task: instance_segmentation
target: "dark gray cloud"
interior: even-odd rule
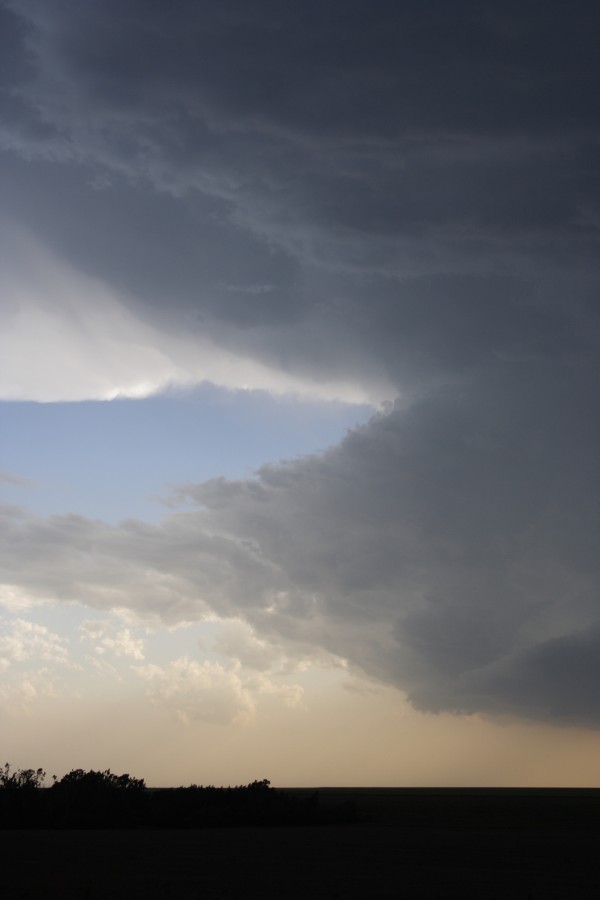
[[[4,2],[11,52],[6,61],[4,140],[16,156],[6,156],[9,213],[39,231],[44,240],[83,269],[129,291],[143,312],[171,328],[196,328],[228,345],[294,371],[330,372],[353,367],[369,378],[377,366],[397,378],[392,361],[364,343],[352,301],[369,308],[370,336],[385,340],[395,311],[416,306],[429,290],[441,306],[498,293],[509,299],[551,292],[583,271],[597,286],[598,134],[595,97],[600,89],[594,39],[600,15],[594,3],[506,5],[467,2],[302,4],[182,2],[170,4],[83,2],[74,13],[71,3]],[[264,284],[273,289],[247,297],[239,288]],[[291,340],[288,325],[300,323]]]
[[[256,479],[186,487],[203,509],[168,519],[160,529],[127,522],[118,530],[87,521],[7,519],[12,543],[5,577],[32,591],[103,605],[129,605],[174,621],[200,615],[208,606],[225,615],[243,614],[263,634],[327,649],[407,691],[415,704],[428,709],[485,710],[598,723],[594,656],[598,630],[598,367],[599,342],[598,33],[600,9],[594,2],[383,2],[128,2],[3,0],[2,67],[3,214],[30,229],[63,260],[112,286],[139,317],[172,332],[200,335],[287,372],[322,380],[352,378],[367,385],[387,378],[398,395],[397,405],[323,456],[264,468]]]
[[[600,429],[589,413],[596,393],[595,366],[584,362],[558,374],[554,363],[527,360],[498,366],[477,382],[431,396],[408,411],[397,410],[350,435],[341,446],[323,457],[262,470],[257,483],[212,482],[190,491],[208,510],[212,526],[256,542],[262,553],[285,571],[297,592],[267,613],[251,612],[262,627],[274,627],[290,635],[312,626],[318,641],[378,676],[405,688],[414,704],[430,709],[506,711],[583,721],[599,721],[595,678],[589,677],[592,636],[598,625],[597,497],[595,463],[600,445]]]

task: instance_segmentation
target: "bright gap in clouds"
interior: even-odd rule
[[[0,404],[0,431],[2,438],[0,497],[5,501],[26,507],[40,515],[76,513],[114,523],[128,516],[156,522],[167,512],[161,499],[169,492],[168,486],[182,482],[200,482],[213,477],[247,477],[266,462],[318,452],[338,442],[347,429],[366,421],[375,411],[367,405],[311,401],[257,391],[230,391],[206,385],[191,391],[175,391],[143,399],[119,399],[114,401],[42,404],[17,402]]]

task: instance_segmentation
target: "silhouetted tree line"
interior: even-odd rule
[[[0,772],[0,827],[93,828],[143,827],[192,828],[212,826],[241,826],[318,824],[346,822],[353,819],[354,811],[348,804],[324,808],[319,805],[318,791],[306,798],[292,797],[284,791],[273,789],[267,779],[254,781],[247,785],[232,787],[197,786],[162,789],[147,788],[143,779],[132,778],[129,774],[117,775],[108,770],[96,771],[73,770],[59,780],[54,776],[52,787],[44,787],[46,773],[41,769],[12,770],[8,762]]]

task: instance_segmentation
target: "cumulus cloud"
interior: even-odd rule
[[[21,618],[5,619],[1,624],[2,630],[0,634],[0,669],[7,669],[13,664],[32,660],[32,659],[56,663],[68,663],[68,652],[65,639],[52,632],[46,627]]]
[[[164,666],[153,664],[139,665],[132,667],[138,676],[146,682],[148,695],[153,702],[168,706],[184,724],[188,725],[197,720],[216,725],[248,725],[254,720],[260,695],[274,696],[290,707],[298,707],[302,705],[303,690],[300,685],[279,682],[268,673],[264,672],[247,675],[238,662],[226,666],[206,660],[201,662],[182,657]]]
[[[297,684],[290,685],[277,682],[263,673],[252,676],[245,681],[245,685],[246,689],[258,694],[275,696],[283,701],[285,705],[291,708],[298,708],[302,706],[304,692],[302,687]]]
[[[48,709],[48,705],[66,697],[74,697],[66,680],[53,664],[57,661],[50,658],[50,665],[40,665],[28,667],[26,671],[20,670],[15,667],[13,671],[5,672],[0,687],[0,711],[14,717],[22,722],[24,716],[31,718]]]
[[[201,663],[185,658],[181,658],[164,667],[152,664],[134,667],[137,674],[147,682],[149,695],[154,702],[163,703],[173,710],[184,724],[197,720],[219,725],[236,724],[246,724],[254,717],[255,705],[253,697],[244,685],[235,668],[226,669],[219,664],[206,661]]]
[[[141,661],[144,657],[144,639],[132,637],[130,630],[126,628],[119,630],[110,622],[106,620],[86,620],[79,628],[83,640],[87,639],[94,644],[94,652],[101,656],[107,653],[115,657],[129,657]]]
[[[282,654],[274,645],[258,638],[244,621],[234,620],[223,625],[213,644],[213,649],[225,656],[236,661],[243,667],[261,672],[272,668],[283,663]]]
[[[10,684],[5,683],[0,686],[0,702],[4,710],[10,713],[18,715],[26,714],[30,714],[33,706],[40,696],[40,689],[39,680],[30,675],[26,675],[14,680]],[[42,697],[45,692],[42,689]]]

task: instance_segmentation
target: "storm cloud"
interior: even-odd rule
[[[461,312],[436,310],[492,297],[499,304],[549,296],[574,303],[593,302],[597,273],[597,119],[594,100],[599,88],[594,40],[599,14],[593,3],[579,2],[566,14],[560,4],[502,5],[474,3],[379,4],[351,3],[306,4],[174,3],[81,3],[75,13],[69,3],[4,2],[6,90],[3,94],[4,210],[73,266],[104,281],[142,318],[175,333],[196,333],[283,370],[319,379],[356,373],[366,382],[405,376],[404,350],[396,344],[415,308],[428,307],[423,317],[461,320]],[[440,365],[437,347],[413,352],[412,364]]]
[[[5,509],[2,581],[34,594],[101,608],[122,607],[173,624],[211,614],[245,618],[263,638],[336,654],[368,675],[400,687],[420,709],[502,713],[599,725],[597,646],[600,629],[598,541],[599,204],[597,99],[600,88],[596,41],[600,14],[597,4],[444,2],[189,3],[3,0],[2,209],[7,238],[60,268],[62,289],[46,295],[25,264],[2,276],[6,342],[25,341],[24,310],[44,308],[34,321],[39,345],[59,331],[74,348],[68,370],[61,357],[24,373],[16,359],[3,375],[2,396],[61,400],[76,368],[97,356],[100,375],[82,379],[84,397],[160,390],[172,380],[303,391],[382,405],[370,422],[321,455],[264,466],[252,479],[181,485],[175,497],[198,505],[155,526],[129,520],[116,527],[73,517],[39,520],[21,510]],[[106,350],[108,328],[93,324],[105,311],[137,352]]]
[[[584,362],[558,370],[553,361],[502,362],[489,373],[428,395],[407,409],[397,406],[350,433],[340,445],[318,456],[266,466],[252,479],[238,482],[221,479],[181,487],[178,499],[193,499],[199,510],[177,513],[158,527],[131,521],[115,527],[68,517],[41,522],[6,511],[4,579],[36,594],[108,608],[123,607],[170,624],[198,619],[213,611],[224,617],[243,616],[261,636],[289,645],[290,653],[323,650],[341,657],[369,675],[400,687],[417,707],[433,710],[510,712],[596,724],[599,720],[594,658],[598,631],[598,509],[595,489],[600,430],[597,417],[590,416],[596,392],[593,368]]]

